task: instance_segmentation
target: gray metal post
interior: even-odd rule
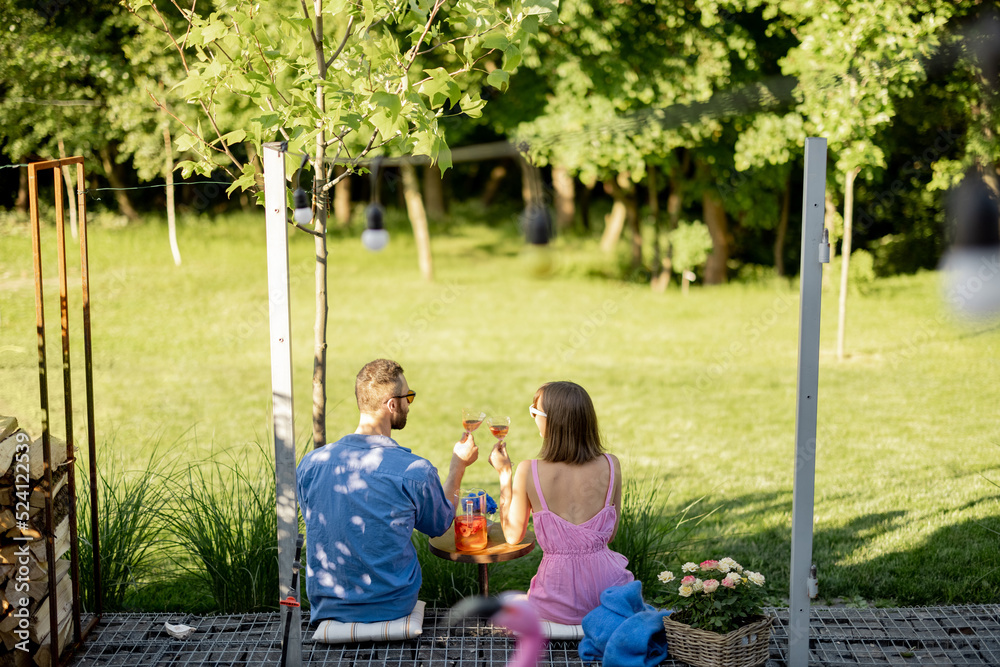
[[[298,509],[296,493],[296,460],[293,419],[289,289],[289,271],[284,154],[277,143],[264,144],[264,171],[272,389],[272,412],[274,437],[277,502],[277,527],[280,595],[282,600],[289,596],[298,525]],[[288,614],[292,614],[285,664],[289,667],[299,667],[301,663],[301,613],[299,607],[281,606],[281,628],[285,627]]]
[[[805,142],[805,165],[803,200],[800,281],[800,325],[798,359],[795,456],[791,548],[788,667],[806,667],[809,662],[809,599],[807,583],[812,557],[819,351],[822,285],[822,266],[819,247],[823,241],[827,142],[825,138],[809,138]]]

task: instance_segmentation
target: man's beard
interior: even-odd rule
[[[406,424],[407,420],[407,414],[405,413],[398,412],[393,414],[390,425],[393,430],[400,430],[404,428]]]

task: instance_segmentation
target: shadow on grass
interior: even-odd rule
[[[1000,516],[986,523],[970,520],[940,527],[928,536],[890,551],[884,546],[868,548],[872,541],[896,532],[907,533],[908,526],[917,519],[903,509],[857,516],[836,527],[814,529],[812,555],[818,570],[820,601],[837,598],[866,600],[894,606],[914,606],[959,603],[995,603],[1000,593]],[[731,556],[745,565],[766,574],[770,596],[787,599],[790,575],[792,502],[790,493],[757,493],[728,498],[724,508],[701,526],[698,534],[713,539],[714,556]],[[753,526],[756,516],[787,517],[783,525]],[[693,557],[703,556],[704,551],[687,554]],[[995,502],[995,498],[983,498],[979,502]]]

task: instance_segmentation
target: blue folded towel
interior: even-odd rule
[[[586,661],[603,661],[604,667],[651,667],[661,662],[667,656],[667,645],[661,618],[670,614],[670,610],[658,610],[642,601],[641,581],[633,581],[626,585],[607,588],[600,596],[601,604],[583,618],[582,623],[585,636],[578,648],[580,659]]]

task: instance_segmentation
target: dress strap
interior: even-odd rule
[[[604,454],[608,461],[610,469],[610,477],[608,490],[605,502],[605,506],[609,505],[613,497],[613,493],[615,485],[615,471],[613,459],[612,459],[610,454],[606,453]]]
[[[531,464],[532,472],[535,488],[542,506],[542,511],[549,511],[545,500],[542,491],[539,481],[537,469],[537,459],[532,459]]]

